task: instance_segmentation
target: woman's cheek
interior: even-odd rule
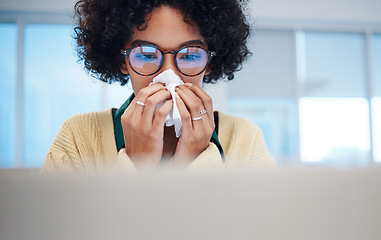
[[[135,95],[142,89],[146,87],[151,83],[153,78],[149,76],[131,75],[130,74],[130,78],[131,82]]]
[[[202,80],[204,75],[202,73],[202,75],[195,77],[183,77],[184,84],[185,83],[191,83],[195,85],[197,85],[201,87],[202,87]]]

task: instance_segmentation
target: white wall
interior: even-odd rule
[[[254,0],[252,6],[254,12],[258,19],[279,19],[300,20],[335,21],[358,22],[381,23],[381,0]]]
[[[381,23],[381,0],[252,0],[252,10],[257,19],[270,19],[301,20],[324,21],[336,21],[357,22],[379,24]],[[46,11],[63,12],[72,11],[75,0],[0,0],[0,11],[25,11],[48,12]]]

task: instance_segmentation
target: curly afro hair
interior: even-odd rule
[[[119,66],[125,61],[120,51],[128,40],[136,27],[140,30],[144,29],[145,23],[144,19],[153,9],[163,5],[171,6],[185,13],[184,21],[189,24],[196,23],[199,27],[200,34],[204,37],[209,50],[215,51],[217,55],[211,61],[211,71],[209,75],[204,76],[204,83],[213,83],[225,78],[231,81],[234,77],[234,72],[240,70],[242,62],[251,54],[246,45],[247,39],[250,33],[250,26],[243,12],[246,2],[242,0],[79,0],[75,6],[76,18],[78,25],[74,30],[77,43],[77,50],[79,61],[84,61],[85,68],[95,77],[106,83],[119,82],[123,85],[128,82],[129,76],[122,73]]]

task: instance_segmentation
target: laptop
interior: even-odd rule
[[[159,173],[126,175],[109,175],[40,177],[36,171],[0,171],[0,239],[9,240],[36,239],[45,240],[89,239],[93,240],[118,239],[208,240],[284,239],[297,240],[357,239],[376,240],[381,239],[381,168],[370,168],[368,169],[307,169],[293,169],[270,171],[236,171],[221,173],[211,172],[189,173]]]

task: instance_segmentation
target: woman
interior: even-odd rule
[[[100,80],[110,83],[118,80],[123,84],[130,80],[134,93],[120,108],[78,115],[67,120],[62,126],[48,152],[42,171],[47,172],[73,170],[79,172],[114,168],[130,170],[155,169],[162,166],[170,166],[188,169],[210,169],[239,166],[248,167],[273,167],[275,164],[265,145],[261,132],[258,127],[246,120],[226,115],[220,112],[213,113],[212,100],[200,86],[204,83],[216,82],[222,78],[233,79],[234,74],[250,53],[246,46],[246,40],[249,34],[249,27],[243,14],[241,4],[235,0],[168,0],[158,1],[152,0],[130,1],[82,0],[75,5],[79,26],[75,29],[79,56],[84,61],[86,69],[97,76]],[[152,83],[153,79],[167,70],[172,70],[184,83],[177,86],[173,97],[163,83]],[[178,139],[173,128],[165,125],[166,117],[176,107],[181,117],[181,133]]]

